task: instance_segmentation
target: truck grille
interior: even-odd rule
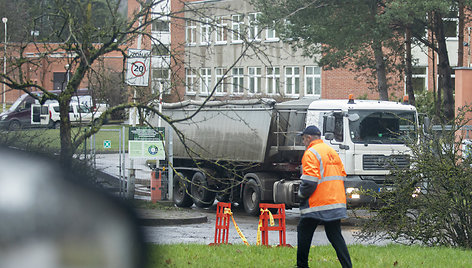
[[[409,155],[392,155],[388,156],[382,155],[363,155],[363,170],[386,170],[392,168],[405,168],[409,167]]]

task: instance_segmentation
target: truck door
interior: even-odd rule
[[[41,125],[48,125],[49,121],[48,107],[47,105],[33,104],[31,106],[31,124],[36,126]]]
[[[78,121],[79,119],[78,111],[76,111],[76,106],[74,104],[70,104],[69,109],[69,119],[71,123],[74,122],[74,123]]]
[[[337,112],[333,112],[329,111],[331,112],[326,112],[322,113],[323,123],[322,125],[323,129],[323,135],[322,139],[336,151],[339,155],[342,161],[345,166],[347,165],[346,160],[347,160],[346,156],[347,152],[345,145],[346,141],[345,135],[347,131],[344,131],[344,117],[341,111]],[[328,114],[334,116],[335,120],[334,136],[333,140],[326,140],[324,137],[326,133],[326,119]]]

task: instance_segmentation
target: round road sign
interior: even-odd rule
[[[133,62],[131,67],[131,71],[134,77],[139,77],[143,76],[146,72],[146,67],[144,63],[140,61],[135,61],[137,62]]]

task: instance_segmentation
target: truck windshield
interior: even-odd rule
[[[380,111],[358,110],[349,112],[349,129],[351,138],[354,143],[371,144],[399,144],[406,143],[407,140],[412,141],[416,141],[416,119],[414,111]]]
[[[15,111],[18,107],[23,101],[26,97],[27,95],[25,94],[20,97],[12,104],[8,110],[10,112],[11,112]]]

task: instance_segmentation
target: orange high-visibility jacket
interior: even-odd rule
[[[302,217],[310,217],[319,219],[325,221],[329,221],[341,219],[347,217],[346,202],[346,197],[344,185],[344,181],[346,174],[343,164],[339,156],[335,150],[319,139],[311,142],[304,154],[302,160],[302,164],[303,172],[301,178],[302,181],[298,193],[301,200],[300,211]]]

